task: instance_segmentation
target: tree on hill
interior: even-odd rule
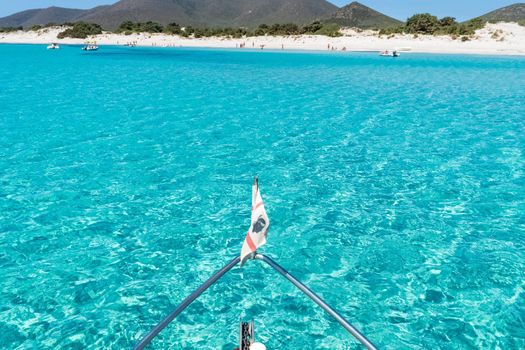
[[[473,35],[477,29],[482,29],[486,22],[480,18],[477,18],[464,23],[457,23],[455,18],[448,16],[438,20],[437,17],[427,13],[423,14],[417,14],[407,19],[407,21],[404,25],[394,28],[382,29],[379,33],[380,35],[398,33],[420,34],[437,35],[451,35],[455,37],[469,35]]]
[[[141,22],[123,21],[119,26],[116,31],[116,33],[123,33],[127,34],[136,33],[161,33],[164,31],[164,27],[160,24],[155,22],[150,21],[146,22]]]
[[[12,32],[24,30],[22,26],[17,26],[19,27],[0,27],[0,33],[7,33]]]
[[[133,31],[135,24],[131,21],[125,21],[121,23],[115,32],[118,33],[134,32]]]
[[[440,27],[441,26],[452,26],[457,24],[456,20],[454,17],[446,16],[439,20]]]
[[[142,32],[153,33],[161,33],[164,31],[164,27],[160,24],[155,22],[149,21],[145,23],[142,23]]]
[[[302,27],[302,29],[303,33],[307,34],[311,34],[315,33],[323,28],[323,24],[320,23],[322,22],[316,21]]]
[[[165,28],[165,32],[169,34],[175,35],[179,35],[182,33],[182,29],[180,25],[176,23],[172,22],[174,23],[169,23]]]
[[[440,26],[440,22],[437,17],[432,15],[428,13],[421,14],[417,14],[412,16],[413,17],[408,18],[405,27],[407,32],[417,34],[433,34]]]

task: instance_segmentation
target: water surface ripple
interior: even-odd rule
[[[331,303],[383,349],[525,349],[525,60],[521,58],[406,54],[395,60],[364,53],[331,54],[102,47],[97,53],[85,53],[75,46],[47,52],[43,46],[0,45],[0,349],[128,349],[214,271],[238,253],[249,223],[250,187],[253,176],[258,174],[272,224],[268,246],[263,249]],[[169,326],[154,343],[155,348],[231,350],[236,342],[239,314],[255,318],[258,337],[272,349],[358,349],[354,341],[335,323],[267,267],[253,261],[242,269],[236,268]]]

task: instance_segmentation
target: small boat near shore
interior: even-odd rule
[[[88,44],[83,47],[82,48],[83,51],[96,51],[100,48],[95,44]]]
[[[50,50],[56,50],[60,49],[60,46],[56,43],[51,43],[48,47],[47,45],[47,49]]]
[[[399,57],[399,54],[397,50],[389,51],[390,50],[386,50],[381,52],[380,51],[380,56],[387,57]]]

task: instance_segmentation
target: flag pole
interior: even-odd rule
[[[376,346],[369,340],[356,328],[347,321],[336,311],[332,308],[322,299],[305,285],[297,279],[272,259],[262,254],[257,253],[254,257],[254,259],[263,261],[269,265],[280,274],[283,276],[311,299],[333,318],[355,338],[369,350],[377,350]]]
[[[176,309],[167,316],[158,324],[145,336],[140,341],[134,348],[134,350],[143,350],[152,340],[155,337],[174,319],[183,311],[197,298],[207,289],[240,262],[240,257],[236,257],[218,271],[198,288],[179,304]]]

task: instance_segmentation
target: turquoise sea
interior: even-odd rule
[[[525,58],[515,57],[404,54],[399,59],[381,58],[375,53],[327,53],[104,47],[88,54],[75,45],[48,52],[43,45],[0,45],[0,349],[128,349],[202,282],[239,252],[250,221],[251,182],[257,174],[271,223],[268,243],[262,250],[310,286],[383,349],[525,349]],[[237,341],[239,316],[255,319],[257,338],[271,349],[359,349],[354,340],[300,292],[262,263],[250,260],[244,268],[237,267],[178,318],[154,342],[155,349],[233,349]]]

